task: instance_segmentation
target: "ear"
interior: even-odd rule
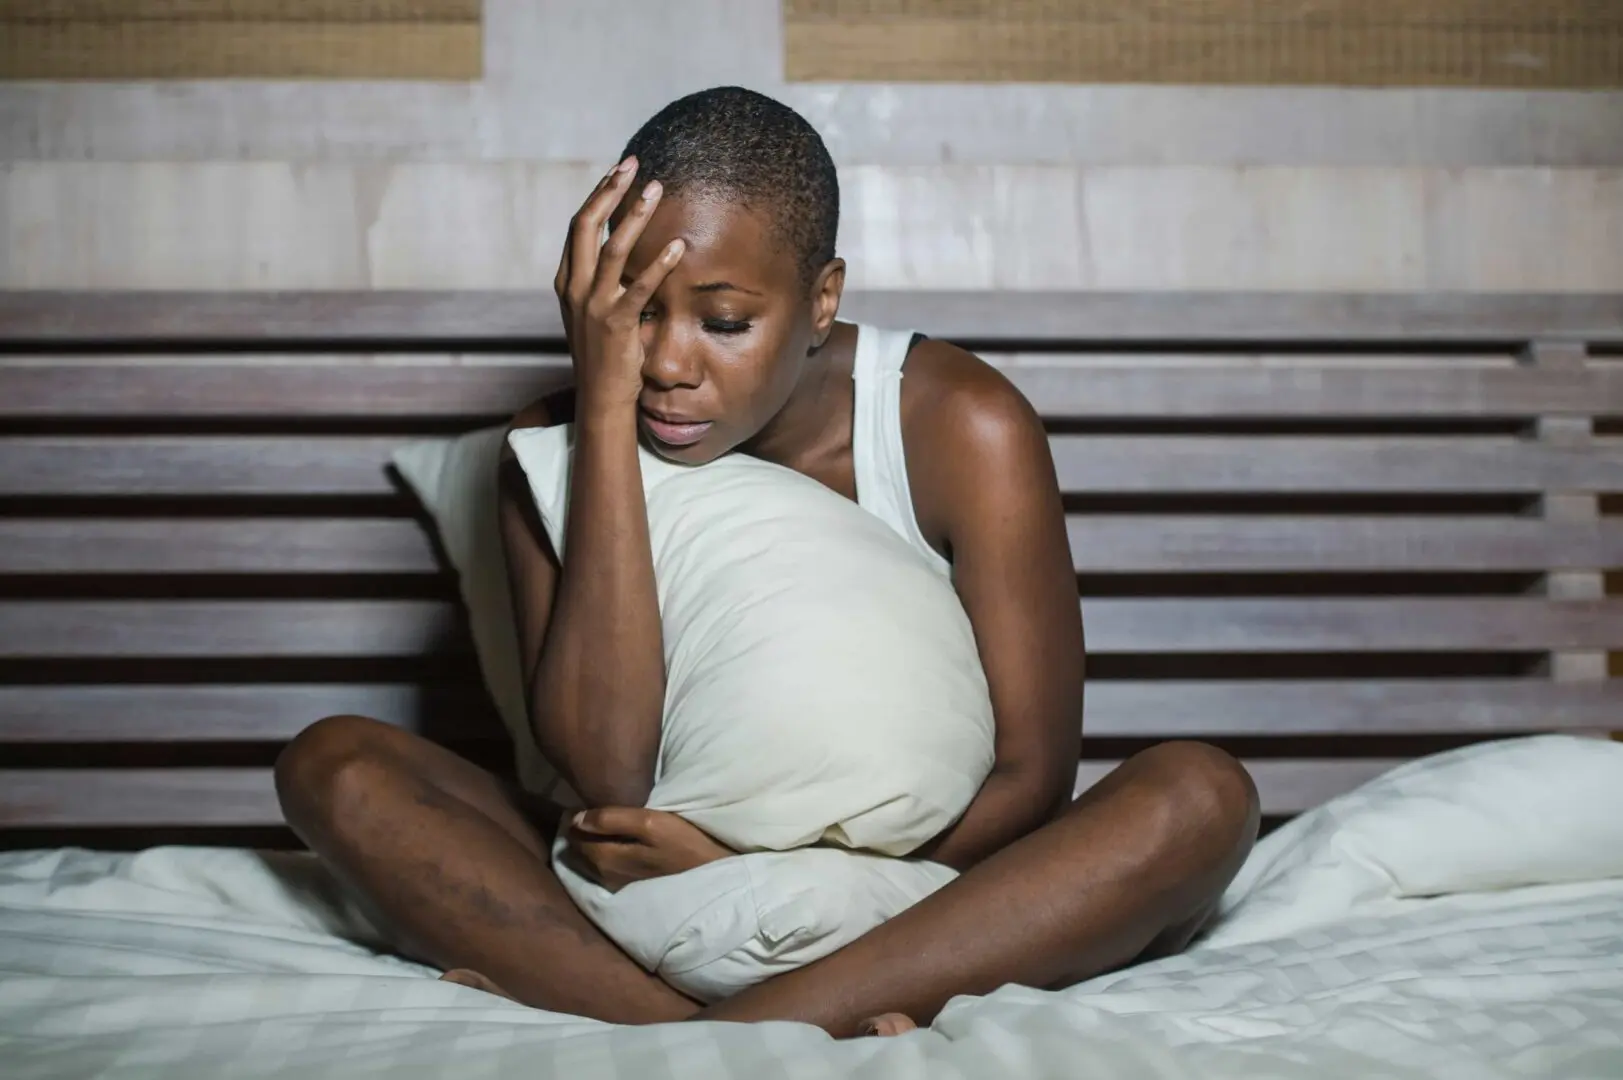
[[[827,263],[818,274],[813,284],[810,297],[811,301],[812,326],[811,347],[813,352],[824,344],[831,332],[843,293],[846,265],[843,260],[836,258]]]

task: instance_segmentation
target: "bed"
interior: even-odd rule
[[[1092,660],[1080,788],[1135,748],[1168,737],[1201,737],[1235,750],[1254,774],[1273,830],[1226,897],[1224,920],[1188,954],[1050,995],[1014,988],[952,1005],[930,1030],[899,1040],[837,1043],[798,1025],[617,1030],[495,1001],[388,955],[281,826],[268,772],[278,746],[319,714],[358,711],[414,728],[498,769],[506,761],[437,536],[385,463],[402,440],[443,437],[494,422],[567,372],[550,298],[515,294],[5,294],[0,295],[0,833],[0,1051],[11,1075],[616,1075],[1623,1076],[1623,747],[1604,738],[1623,723],[1607,652],[1623,647],[1623,602],[1607,598],[1605,573],[1623,565],[1623,529],[1606,515],[1606,493],[1623,490],[1623,296],[869,294],[850,297],[848,313],[968,343],[1002,368],[1046,416],[1064,489]]]

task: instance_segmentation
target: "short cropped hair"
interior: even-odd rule
[[[638,181],[659,180],[669,194],[714,195],[735,201],[770,216],[781,237],[796,257],[803,282],[809,286],[821,268],[834,258],[839,212],[838,180],[833,162],[818,132],[795,110],[765,95],[729,85],[700,91],[673,101],[645,123],[627,143],[624,154],[638,157]]]

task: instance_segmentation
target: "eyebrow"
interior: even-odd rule
[[[697,284],[693,286],[691,291],[698,293],[711,293],[723,291],[735,291],[749,295],[760,296],[759,292],[738,286],[726,281],[715,281]]]

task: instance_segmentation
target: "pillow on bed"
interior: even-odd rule
[[[1483,743],[1414,760],[1297,818],[1261,841],[1224,896],[1221,917],[1202,944],[1221,947],[1275,937],[1347,917],[1369,903],[1623,877],[1623,744],[1592,738],[1549,734]]]
[[[529,728],[508,574],[499,531],[497,511],[497,476],[508,428],[504,425],[474,431],[458,437],[419,440],[397,448],[390,460],[433,519],[443,549],[457,575],[459,591],[467,612],[476,656],[488,692],[513,743],[519,782],[528,790],[572,806],[579,801],[540,754]]]
[[[951,583],[880,519],[800,473],[737,453],[698,468],[672,464],[643,451],[641,463],[664,640],[667,685],[660,753],[648,807],[678,813],[739,852],[781,852],[820,843],[900,857],[936,835],[963,813],[993,764],[993,723],[989,694],[970,623]],[[736,970],[729,991],[774,973],[776,966],[841,932],[861,932],[921,898],[952,876],[943,868],[819,849],[772,860],[728,859],[693,872],[609,893],[555,861],[560,877],[582,908],[629,952],[690,992],[712,998],[725,956]],[[509,436],[548,534],[563,560],[572,427],[517,430]],[[684,981],[670,950],[685,943],[711,966],[705,986]],[[735,899],[693,907],[712,890],[693,891],[693,880],[732,875]]]

